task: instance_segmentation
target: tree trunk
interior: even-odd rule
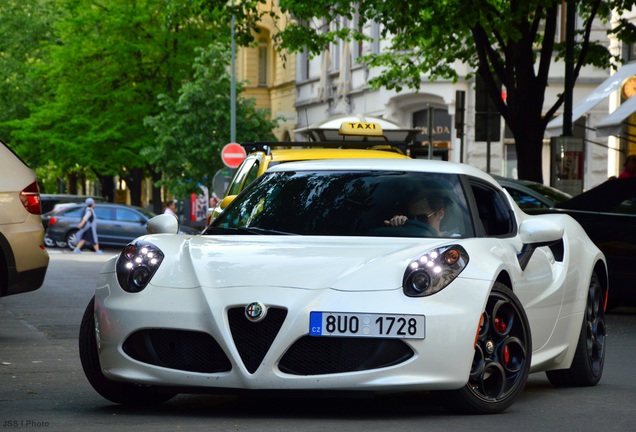
[[[78,184],[78,177],[76,173],[68,173],[67,175],[68,193],[73,195],[77,195],[78,193],[77,182]]]
[[[101,188],[101,195],[109,202],[115,202],[115,181],[113,176],[99,176]]]
[[[539,120],[535,126],[533,121],[526,120],[522,128],[521,133],[515,133],[515,144],[517,155],[518,178],[543,183],[542,161],[543,145],[543,129]]]
[[[141,189],[144,178],[144,168],[133,168],[130,176],[127,181],[129,187],[131,200],[131,204],[135,206],[141,206]]]
[[[151,175],[153,183],[152,190],[152,198],[153,212],[157,214],[162,213],[163,209],[163,205],[161,197],[161,188],[155,185],[160,181],[162,177],[161,173],[158,173],[152,170]]]

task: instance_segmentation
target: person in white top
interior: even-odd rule
[[[171,201],[167,201],[165,211],[164,209],[164,214],[170,214],[176,217],[177,217],[176,212],[176,205],[175,201],[169,200]]]

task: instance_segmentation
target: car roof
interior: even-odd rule
[[[316,160],[297,162],[292,162],[276,165],[268,170],[273,172],[280,171],[309,170],[381,170],[388,171],[393,170],[452,174],[460,174],[472,176],[483,180],[495,185],[501,190],[501,187],[490,175],[479,169],[467,164],[450,162],[437,160],[402,158],[379,158],[375,159],[348,159]]]
[[[532,181],[519,179],[514,179],[497,175],[492,175],[492,177],[504,187],[510,187],[533,195],[542,197],[547,204],[552,205],[571,199],[571,195],[556,188],[540,183]]]
[[[325,159],[354,158],[391,158],[395,159],[399,158],[403,159],[409,157],[405,155],[394,151],[385,150],[341,149],[316,148],[310,149],[305,148],[301,149],[272,149],[270,155],[270,159],[279,163],[291,161],[299,161]]]
[[[148,212],[141,207],[124,204],[120,203],[100,202],[95,202],[95,207],[116,207],[133,209],[142,212]],[[73,204],[66,207],[61,211],[66,211],[71,209],[82,208],[86,207],[86,203],[71,203]]]

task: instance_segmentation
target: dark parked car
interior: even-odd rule
[[[610,294],[608,298],[608,307],[613,308],[622,304],[636,304],[636,220],[636,178],[620,179],[612,179],[588,191],[573,197],[554,188],[530,181],[518,180],[495,176],[496,180],[510,193],[512,197],[525,212],[533,214],[552,212],[565,212],[577,220],[591,239],[604,253],[607,259],[610,282]]]
[[[108,203],[96,203],[95,208],[97,219],[97,230],[100,246],[124,246],[137,237],[147,234],[146,227],[146,222],[156,214],[139,207]],[[73,249],[77,243],[76,234],[78,230],[77,226],[83,216],[86,205],[74,205],[61,209],[50,216],[46,235],[49,241],[60,247],[68,246]],[[195,234],[199,232],[192,228],[183,226],[180,231],[189,234]]]
[[[623,179],[611,179],[598,186],[557,205],[554,211],[565,212],[569,214],[579,222],[593,241],[604,253],[607,259],[610,282],[610,294],[607,298],[611,308],[622,304],[636,304],[636,178],[625,178]]]
[[[572,196],[558,189],[536,182],[524,180],[511,179],[499,176],[493,176],[501,186],[505,188],[522,210],[533,214],[536,210],[553,208],[559,203],[569,200]]]

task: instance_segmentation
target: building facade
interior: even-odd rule
[[[363,55],[382,51],[389,44],[380,38],[381,26],[377,23],[365,23],[362,27],[365,34],[371,38],[371,42],[334,42],[321,54],[313,57],[305,53],[298,53],[296,60],[296,97],[295,106],[297,113],[296,140],[305,139],[299,132],[310,126],[351,114],[379,117],[395,122],[406,128],[418,128],[422,131],[417,140],[424,145],[432,140],[435,158],[468,163],[491,173],[515,178],[517,162],[514,139],[502,121],[497,139],[490,141],[477,141],[475,120],[476,106],[476,82],[461,80],[456,83],[440,80],[430,82],[424,76],[419,90],[405,89],[398,91],[383,89],[373,89],[368,85],[369,79],[375,76],[376,71],[357,61]],[[594,125],[608,115],[612,98],[605,98],[575,121],[573,134],[583,142],[580,146],[560,152],[551,145],[551,137],[561,135],[560,131],[547,132],[544,141],[543,172],[544,183],[549,184],[555,179],[555,164],[572,163],[574,168],[569,175],[577,179],[577,187],[583,190],[596,186],[618,172],[618,152],[612,147],[612,137],[597,136]],[[611,75],[611,71],[588,67],[581,71],[574,90],[572,103],[576,104],[583,100]],[[545,102],[546,109],[552,106],[564,89],[565,69],[563,62],[553,62]],[[465,91],[465,133],[463,138],[458,137],[454,129],[457,101],[457,91]],[[606,33],[610,24],[595,23],[592,37],[610,45]],[[345,18],[328,24],[334,26],[359,28],[356,16],[351,21]],[[456,69],[461,77],[469,73],[465,65],[457,64]],[[565,153],[565,158],[561,160],[561,153]],[[610,157],[613,152],[617,159]],[[316,25],[328,25],[323,22]]]
[[[290,141],[297,123],[295,104],[296,96],[295,78],[296,62],[296,55],[284,52],[280,53],[275,48],[273,38],[280,27],[285,25],[285,19],[274,1],[268,0],[264,3],[259,3],[258,7],[261,12],[273,11],[278,15],[279,19],[275,21],[270,15],[264,13],[259,23],[258,31],[254,32],[255,44],[249,47],[242,47],[237,50],[235,71],[237,81],[244,82],[244,92],[242,96],[256,99],[256,107],[269,110],[273,118],[280,118],[278,128],[273,131],[278,140]]]

